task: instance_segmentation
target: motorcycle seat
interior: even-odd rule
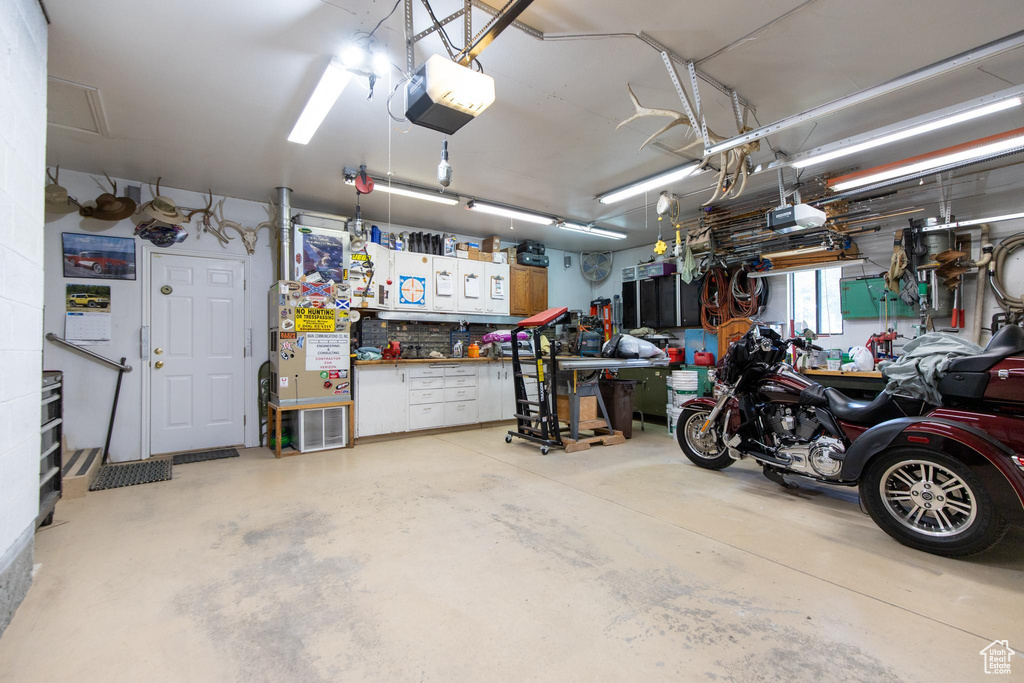
[[[982,353],[976,355],[963,357],[952,360],[947,369],[948,373],[962,373],[985,372],[1002,360],[1010,356],[1024,352],[1024,329],[1016,325],[1007,325],[998,331],[991,339]]]
[[[823,393],[828,400],[828,408],[837,419],[857,424],[880,422],[905,416],[895,403],[891,394],[882,392],[870,402],[851,399],[834,388],[826,388]]]

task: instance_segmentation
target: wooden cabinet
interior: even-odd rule
[[[510,308],[510,315],[531,315],[547,309],[548,305],[547,278],[548,278],[547,268],[517,265],[511,265],[510,270],[511,293]]]
[[[537,268],[531,267],[530,278],[530,283],[531,309],[530,314],[534,314],[548,309],[548,273],[547,268]]]

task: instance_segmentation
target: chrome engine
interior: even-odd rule
[[[821,424],[810,409],[798,408],[794,411],[787,407],[779,407],[764,418],[764,425],[774,437],[777,457],[790,460],[787,468],[814,478],[834,479],[841,472],[842,460],[833,456],[845,454],[845,447],[839,439],[824,435],[814,438],[815,434],[820,432]]]

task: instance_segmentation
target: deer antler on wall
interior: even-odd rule
[[[736,199],[743,193],[749,174],[746,161],[749,156],[761,147],[758,139],[736,148],[728,150],[719,154],[719,170],[714,195],[703,205],[706,206],[716,201],[731,198]],[[678,125],[685,125],[690,129],[686,135],[694,134],[688,115],[682,112],[669,109],[647,107],[642,105],[628,84],[627,89],[635,110],[634,114],[617,125],[617,129],[637,119],[649,117],[666,117],[672,120],[644,141],[640,148],[641,150],[662,134]],[[687,151],[703,143],[702,138],[673,151],[678,154]],[[708,139],[713,143],[723,142],[725,138],[708,129]],[[746,132],[750,129],[745,127],[740,133]],[[703,165],[707,166],[710,161],[706,160]],[[694,111],[692,105],[688,109]],[[686,104],[690,104],[687,97]]]
[[[210,233],[220,241],[222,246],[226,246],[232,238],[226,234],[221,226],[214,227],[211,222],[213,215],[213,196],[212,189],[208,191],[209,195],[205,208],[192,210],[186,214],[186,219],[190,222],[195,215],[202,214],[200,230],[197,230],[197,240],[203,232]]]
[[[240,234],[244,246],[248,254],[254,255],[259,231],[266,227],[272,236],[276,228],[276,207],[271,200],[268,210],[268,220],[264,221],[253,227],[247,227],[235,222],[224,219],[223,206],[225,199],[221,198],[217,205],[218,216],[214,213],[214,218],[218,224],[218,228],[222,233],[228,228],[235,230]]]

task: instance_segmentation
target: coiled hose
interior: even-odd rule
[[[706,332],[717,333],[719,326],[729,317],[730,307],[729,281],[727,271],[721,268],[713,268],[707,272],[704,278],[700,294],[701,314],[702,327]]]
[[[1002,280],[1006,259],[1013,251],[1024,246],[1024,231],[1006,238],[1000,242],[993,252],[989,267],[989,280],[996,298],[1003,309],[1009,312],[1024,312],[1024,294],[1013,295],[1007,292]]]
[[[736,270],[732,276],[730,283],[730,317],[743,317],[747,318],[754,317],[767,297],[765,289],[765,283],[763,278],[747,278],[749,269],[745,266]]]

